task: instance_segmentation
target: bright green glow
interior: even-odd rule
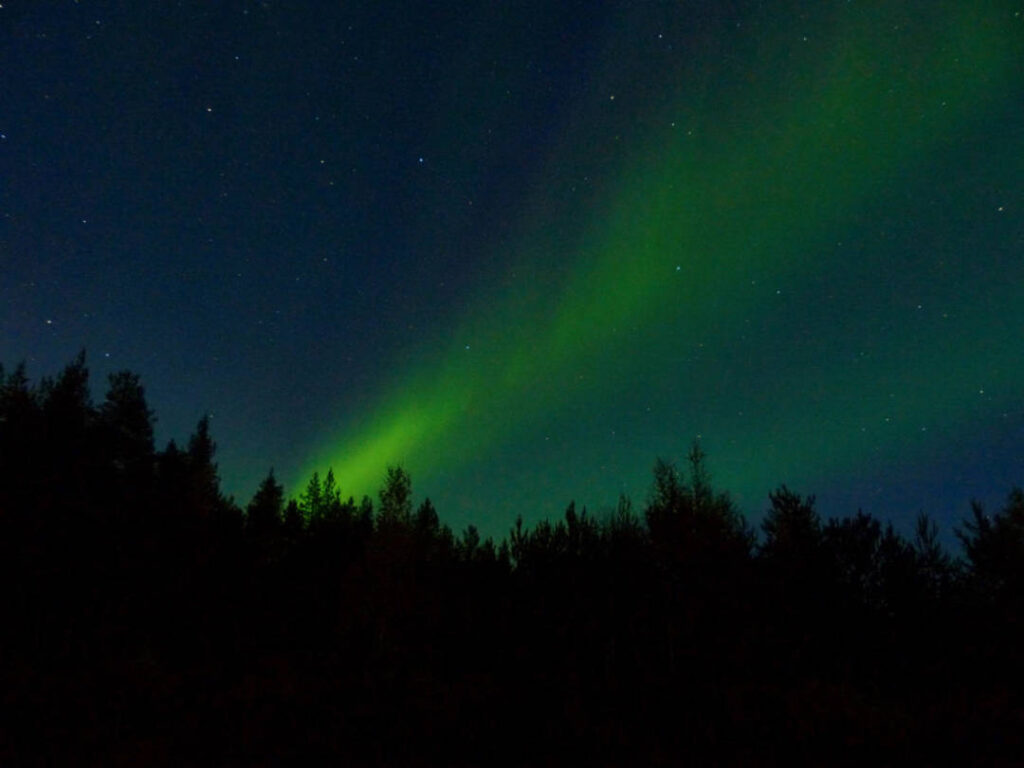
[[[382,468],[395,463],[404,463],[403,448],[426,442],[435,441],[442,435],[450,422],[449,414],[442,404],[431,403],[430,410],[406,406],[393,412],[385,412],[379,422],[372,425],[358,438],[359,449],[335,462],[345,483],[344,487],[367,489],[373,488],[382,474]]]
[[[543,193],[527,206],[522,241],[514,257],[524,274],[543,276],[550,265],[572,264],[571,278],[548,284],[528,279],[496,301],[491,290],[467,315],[436,362],[398,376],[366,419],[316,449],[309,466],[333,466],[342,489],[357,494],[375,490],[387,463],[402,462],[417,476],[431,476],[475,461],[540,424],[567,405],[605,403],[629,386],[631,376],[663,374],[656,359],[691,343],[721,344],[765,312],[763,283],[791,286],[830,267],[836,235],[903,176],[929,163],[931,155],[999,98],[1018,74],[1021,30],[967,7],[930,6],[928,19],[914,18],[914,36],[892,32],[905,15],[889,6],[882,9],[836,10],[831,34],[811,42],[780,34],[750,62],[767,61],[746,93],[727,94],[696,117],[694,135],[665,114],[662,134],[649,137],[642,152],[628,153],[569,253]],[[785,413],[785,442],[806,446],[800,450],[781,447],[787,458],[827,472],[856,449],[823,446],[815,422],[826,410],[834,433],[868,421],[886,405],[891,383],[930,394],[905,403],[902,419],[924,420],[943,404],[943,391],[930,386],[944,362],[927,348],[917,360],[900,358],[896,339],[888,360],[855,378],[842,366],[813,372],[813,386],[788,390],[783,377],[761,385],[771,394],[757,419],[716,425],[722,433],[744,436],[775,431]],[[702,382],[678,381],[679,397],[698,399],[703,388],[727,375],[721,365],[702,372]],[[746,468],[739,453],[721,479],[761,482],[754,456]],[[747,400],[758,395],[750,384],[729,378],[731,396]],[[966,345],[976,353],[968,367],[985,368],[993,350]],[[960,334],[984,334],[984,328],[960,324]],[[684,105],[688,94],[682,84],[674,101]],[[857,401],[844,403],[844,392],[858,392]],[[646,463],[661,446],[651,446]]]

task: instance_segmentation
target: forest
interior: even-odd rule
[[[54,376],[30,382],[24,365],[0,370],[0,696],[0,765],[260,765],[321,764],[418,766],[1022,764],[1024,754],[1024,491],[1011,489],[1001,510],[987,510],[965,498],[965,517],[954,531],[962,550],[944,550],[937,525],[922,513],[910,539],[868,514],[823,520],[810,497],[781,486],[771,492],[763,522],[755,531],[713,481],[698,443],[680,467],[654,457],[650,491],[641,502],[621,497],[613,512],[596,516],[570,503],[560,519],[525,525],[520,517],[500,542],[446,526],[428,498],[415,505],[410,475],[401,466],[382,467],[378,498],[347,499],[329,469],[290,499],[271,470],[245,505],[222,494],[209,418],[201,418],[186,444],[154,445],[154,417],[137,373],[111,374],[102,401],[93,402],[84,352]]]

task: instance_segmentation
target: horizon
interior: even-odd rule
[[[971,495],[946,518],[921,506],[912,516],[906,512],[912,507],[898,499],[881,499],[886,504],[880,508],[869,508],[860,503],[842,505],[827,496],[825,505],[813,489],[795,488],[783,481],[774,483],[764,494],[765,504],[753,512],[727,487],[716,481],[713,458],[704,453],[705,443],[697,436],[686,451],[699,447],[704,458],[703,467],[715,493],[726,495],[757,541],[762,541],[764,533],[760,524],[771,507],[769,495],[785,489],[798,494],[810,503],[824,522],[845,520],[863,513],[887,525],[891,524],[895,532],[909,542],[913,540],[918,514],[923,513],[936,525],[939,543],[957,558],[965,555],[958,533],[971,516],[972,505],[977,502],[988,516],[1001,513],[1012,494],[1022,485],[1013,481],[1002,494],[994,491],[985,496]],[[666,462],[678,472],[685,488],[689,487],[686,465],[690,457],[670,457],[659,455],[652,459],[647,481],[640,494],[630,494],[623,491],[615,499],[593,504],[578,493],[562,503],[552,498],[529,514],[518,511],[528,526],[543,522],[558,523],[569,506],[603,524],[612,520],[621,499],[627,499],[635,514],[642,514],[655,494],[654,469],[657,463]],[[348,500],[358,504],[367,497],[376,506],[391,467],[399,467],[412,481],[412,499],[414,508],[429,499],[436,508],[442,523],[449,524],[453,521],[444,508],[437,508],[436,495],[420,491],[407,467],[392,463],[382,467],[378,489],[358,496],[336,485],[341,501]],[[497,544],[507,541],[515,523],[515,516],[505,528],[495,528],[485,519],[474,517],[472,508],[461,524],[450,526],[456,535],[461,535],[468,526],[475,528],[483,538],[490,538]],[[314,475],[291,487],[283,482],[271,465],[268,469],[283,489],[285,500],[294,500],[300,504]],[[243,512],[258,490],[237,493],[225,487],[218,471],[219,488],[225,499]],[[188,433],[163,439],[154,437],[154,450],[158,455],[165,453],[172,443],[182,451],[195,433],[194,429]],[[102,403],[105,390],[96,387],[96,379],[90,367],[87,351],[81,349],[89,379],[89,396],[94,408]],[[33,377],[25,365],[29,386],[38,394],[43,383],[55,381],[62,369]],[[199,417],[208,419],[215,448],[214,463],[217,464],[221,447],[210,413]],[[23,364],[5,364],[0,360],[0,383]],[[313,469],[322,484],[333,468]],[[154,427],[159,424],[159,413],[148,399]],[[903,516],[887,514],[885,509],[901,509]],[[145,390],[145,379],[139,375],[139,382]]]

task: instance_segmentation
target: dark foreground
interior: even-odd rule
[[[1024,762],[1024,494],[1014,491],[1002,511],[991,515],[976,507],[960,531],[965,559],[951,560],[925,517],[910,541],[866,515],[822,521],[809,500],[780,488],[757,537],[723,495],[712,490],[697,448],[685,477],[659,461],[649,499],[639,514],[625,501],[599,521],[570,507],[558,523],[516,528],[497,546],[470,529],[455,537],[427,501],[413,511],[410,481],[401,469],[388,470],[377,503],[344,501],[331,478],[314,477],[298,500],[286,504],[283,490],[270,475],[244,510],[220,495],[207,421],[201,422],[186,449],[153,450],[151,417],[135,376],[116,377],[100,407],[89,401],[83,360],[35,388],[17,373],[0,378],[0,675],[0,765],[488,765],[1018,765]]]

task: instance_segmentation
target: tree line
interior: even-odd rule
[[[1015,764],[1024,756],[1024,623],[1024,492],[1014,488],[996,513],[975,504],[955,531],[963,550],[955,556],[942,547],[937,524],[922,513],[909,540],[867,513],[824,520],[809,497],[782,486],[771,492],[759,532],[750,527],[726,493],[714,487],[700,445],[694,444],[682,467],[658,459],[648,496],[639,507],[623,495],[611,512],[596,516],[570,503],[560,519],[527,525],[520,516],[502,540],[484,539],[473,525],[456,534],[428,498],[415,505],[410,475],[401,467],[384,467],[377,499],[344,497],[330,468],[290,500],[271,470],[244,507],[222,494],[209,418],[201,418],[185,445],[154,446],[153,416],[138,374],[111,374],[103,401],[93,403],[84,352],[54,377],[32,383],[23,364],[0,374],[0,684],[7,715],[0,724],[0,762],[7,764],[183,764],[258,765],[338,759],[354,765],[773,764],[792,761],[831,765],[917,761]]]

